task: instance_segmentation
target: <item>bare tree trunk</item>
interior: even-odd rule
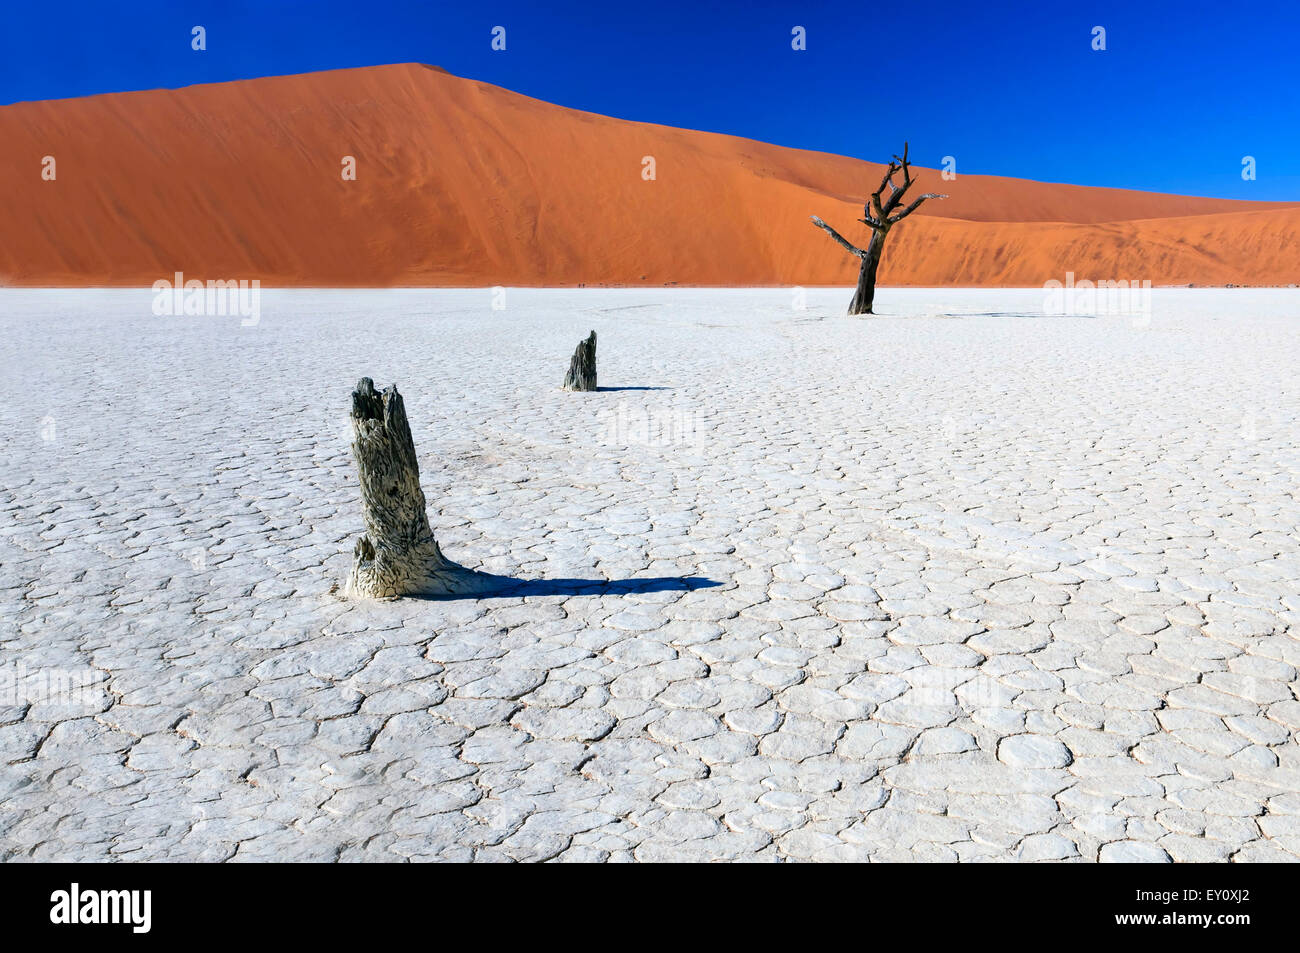
[[[596,354],[596,332],[592,330],[588,338],[579,343],[571,360],[570,367],[566,375],[562,386],[564,390],[575,391],[597,391]]]
[[[877,271],[881,258],[886,232],[873,230],[871,239],[861,261],[856,291],[848,309],[848,315],[872,314]]]
[[[393,598],[406,595],[439,596],[484,592],[495,587],[496,577],[467,570],[444,557],[433,535],[426,512],[426,501],[420,486],[416,453],[402,398],[394,385],[376,393],[371,378],[361,378],[352,396],[353,453],[358,469],[366,534],[356,541],[353,566],[345,592],[353,598]]]

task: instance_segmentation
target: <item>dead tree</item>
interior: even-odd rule
[[[597,391],[596,354],[596,333],[593,329],[588,338],[580,341],[574,353],[562,386],[564,390],[575,391]]]
[[[358,472],[366,532],[355,544],[353,566],[345,592],[353,598],[393,598],[407,595],[442,596],[484,592],[495,587],[496,577],[469,570],[445,559],[433,535],[426,512],[426,500],[420,486],[416,453],[402,398],[394,384],[379,394],[370,378],[361,379],[352,394],[351,422],[353,429],[352,449]]]
[[[894,155],[878,188],[871,196],[869,203],[864,206],[864,218],[859,221],[871,228],[871,237],[866,249],[858,248],[844,238],[833,228],[817,216],[810,217],[813,223],[824,230],[841,246],[861,260],[856,290],[848,310],[849,315],[872,314],[876,276],[886,236],[891,228],[914,211],[927,199],[942,199],[948,196],[936,193],[925,193],[900,211],[898,210],[906,193],[913,183],[908,156],[908,146],[906,142],[902,157]],[[901,186],[895,184],[892,176],[901,171],[904,179]],[[881,198],[886,186],[890,190],[888,196]]]

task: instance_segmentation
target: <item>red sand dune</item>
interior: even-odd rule
[[[817,213],[850,237],[862,238],[861,203],[880,178],[880,165],[710,133],[618,120],[556,106],[426,66],[403,64],[0,107],[0,282],[26,285],[146,285],[182,270],[188,278],[259,279],[265,284],[307,286],[661,284],[723,285],[851,283],[856,263],[808,221]],[[916,191],[948,191],[950,200],[929,203],[893,233],[882,267],[881,282],[902,285],[1038,285],[1051,278],[1148,279],[1154,283],[1277,284],[1300,282],[1300,203],[1249,203],[966,175],[947,183],[933,170],[920,170]],[[357,181],[339,175],[345,154],[357,157]],[[642,180],[642,156],[655,156],[657,179]],[[56,158],[57,180],[41,181],[41,161]],[[880,143],[882,158],[900,144]]]

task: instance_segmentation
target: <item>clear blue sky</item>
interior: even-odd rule
[[[0,103],[418,60],[559,104],[624,118],[736,134],[775,143],[881,160],[909,138],[916,161],[933,167],[952,154],[959,173],[989,173],[1045,180],[1239,198],[1300,200],[1300,0],[1074,2],[1069,0],[777,3],[728,3],[725,10],[677,0],[599,4],[541,0],[450,4],[409,0],[198,0],[7,2],[0,22]],[[198,23],[207,29],[207,51],[190,50],[190,29]],[[807,51],[791,51],[791,27],[807,27]],[[490,50],[490,30],[506,26],[507,51]],[[1242,156],[1257,158],[1258,180],[1241,180]],[[1091,50],[1092,27],[1107,30],[1105,52]]]

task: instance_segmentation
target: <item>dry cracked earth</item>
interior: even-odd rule
[[[14,384],[0,408],[0,672],[0,856],[7,860],[886,861],[1263,861],[1300,857],[1300,642],[1300,567],[1297,433],[1300,299],[1291,291],[1156,291],[1151,318],[1040,316],[1041,291],[882,291],[882,318],[844,319],[847,290],[811,290],[806,311],[780,290],[509,291],[499,311],[489,291],[265,292],[255,327],[228,317],[153,317],[148,291],[2,292],[5,376]],[[400,386],[412,422],[433,527],[451,559],[519,580],[497,598],[361,603],[337,597],[362,522],[346,427],[350,390],[362,375]],[[572,395],[557,389],[576,342],[593,328],[598,331],[601,393]]]

